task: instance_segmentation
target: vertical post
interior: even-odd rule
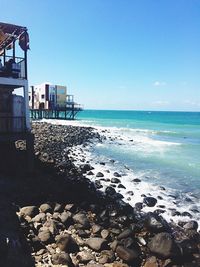
[[[5,67],[6,57],[6,49],[4,49],[3,58],[4,65]]]
[[[25,65],[25,79],[28,79],[27,64],[27,47],[25,47],[24,53]],[[27,31],[25,31],[25,46],[28,46],[27,45]]]
[[[13,42],[13,59],[15,63],[15,39]]]
[[[31,90],[32,98],[32,109],[34,109],[34,86],[31,86]]]

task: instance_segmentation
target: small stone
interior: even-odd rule
[[[103,228],[99,225],[95,224],[96,225],[92,225],[92,232],[95,234],[100,233],[100,232],[102,229]]]
[[[95,260],[95,257],[88,251],[84,251],[86,250],[79,252],[76,257],[79,262],[82,263],[87,263],[92,260]]]
[[[39,213],[39,214],[32,218],[32,222],[43,223],[46,221],[46,214],[44,213]]]
[[[102,172],[98,172],[96,175],[96,177],[104,177],[104,174]]]
[[[189,230],[197,230],[198,228],[198,223],[195,221],[189,221],[191,222],[186,222],[188,223],[184,224],[183,228]]]
[[[63,224],[66,225],[70,224],[72,220],[71,216],[72,216],[70,212],[68,210],[67,212],[65,211],[60,215],[60,219]]]
[[[117,183],[121,183],[120,179],[116,178],[111,178],[111,182],[114,183],[119,184]]]
[[[126,187],[124,185],[120,184],[119,183],[118,188],[126,189]]]
[[[129,237],[133,235],[133,231],[130,229],[125,229],[123,232],[118,235],[117,239],[119,240]]]
[[[63,210],[64,209],[62,204],[56,203],[54,207],[54,212],[62,212]]]
[[[103,229],[101,232],[101,237],[105,239],[107,239],[109,237],[110,233],[107,229]]]
[[[159,267],[158,262],[157,264],[157,260],[155,256],[153,256],[149,258],[145,261],[145,263],[144,267]]]
[[[118,172],[114,172],[113,175],[116,177],[121,177],[121,176]]]
[[[141,180],[137,178],[136,178],[132,180],[133,182],[137,183],[141,182]]]

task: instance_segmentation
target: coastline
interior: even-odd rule
[[[122,191],[124,173],[114,172],[110,166],[117,164],[111,159],[110,163],[104,162],[92,162],[89,156],[90,150],[94,143],[102,144],[106,137],[96,129],[89,127],[55,125],[41,122],[33,122],[33,130],[35,137],[35,148],[36,164],[35,172],[28,177],[21,177],[12,182],[13,190],[10,202],[14,203],[18,208],[17,212],[23,235],[25,234],[27,245],[36,265],[22,264],[18,266],[66,266],[111,267],[142,266],[146,267],[195,266],[200,265],[200,235],[197,229],[199,224],[194,220],[182,222],[178,224],[167,222],[160,213],[152,210],[141,211],[141,204],[131,206],[123,200],[123,194],[117,191],[120,185]],[[147,196],[144,206],[155,206],[155,200]],[[135,187],[143,182],[135,180]],[[94,167],[99,164],[102,168]],[[88,178],[93,176],[94,179]]]

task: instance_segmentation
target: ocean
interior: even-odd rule
[[[173,211],[175,210],[181,213],[188,212],[198,221],[200,217],[200,112],[174,112],[142,111],[122,111],[100,110],[85,110],[79,113],[75,123],[79,125],[93,126],[104,132],[108,131],[108,140],[100,144],[93,145],[87,157],[95,163],[103,161],[108,163],[111,158],[117,163],[113,166],[107,166],[114,169],[112,170],[126,173],[122,183],[130,190],[133,190],[135,196],[126,199],[133,205],[137,202],[142,200],[141,195],[144,194],[153,196],[160,199],[158,203],[166,206]],[[133,178],[141,179],[141,183],[137,184],[133,182]],[[126,197],[127,191],[123,189],[119,191]],[[170,213],[165,216],[169,219]],[[161,190],[164,186],[165,191]],[[101,165],[98,169],[101,170]]]

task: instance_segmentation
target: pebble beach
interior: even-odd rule
[[[92,156],[92,147],[96,144],[100,145],[107,141],[112,142],[112,137],[104,130],[100,131],[92,127],[52,124],[44,122],[34,122],[32,128],[35,135],[35,172],[25,177],[21,177],[20,182],[12,182],[13,189],[9,187],[10,176],[7,180],[7,184],[10,194],[7,198],[14,214],[16,214],[15,237],[11,235],[9,240],[11,247],[5,246],[9,255],[17,252],[19,262],[17,266],[64,266],[115,267],[137,266],[146,267],[179,267],[200,266],[200,235],[198,229],[198,223],[189,212],[179,209],[176,205],[176,197],[171,194],[172,204],[169,208],[165,199],[169,197],[164,185],[158,189],[146,187],[146,182],[134,176],[128,166],[118,167],[119,163],[111,158],[104,161],[100,161]],[[9,261],[16,261],[16,256],[12,255]],[[15,248],[12,241],[15,240]],[[135,186],[130,187],[130,183]]]

